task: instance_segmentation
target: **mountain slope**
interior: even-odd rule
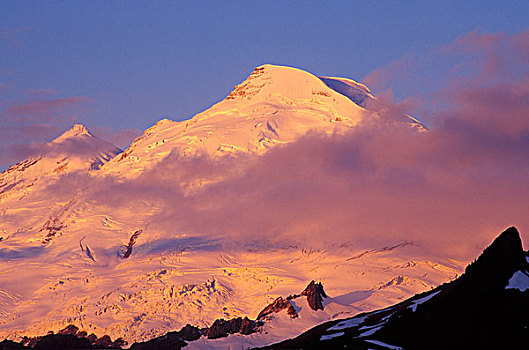
[[[345,347],[362,349],[373,348],[438,349],[445,348],[511,348],[526,347],[529,336],[529,292],[529,263],[528,252],[523,251],[518,231],[513,226],[499,235],[477,260],[466,268],[465,273],[456,280],[416,296],[394,306],[381,310],[363,314],[347,319],[329,322],[318,326],[293,339],[267,347],[272,349],[291,348],[341,348]]]

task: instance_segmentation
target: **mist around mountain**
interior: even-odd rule
[[[149,340],[189,324],[199,328],[211,327],[217,319],[257,318],[263,307],[282,297],[301,292],[311,280],[322,282],[329,297],[322,301],[323,309],[312,310],[307,303],[294,301],[298,319],[279,312],[264,325],[263,331],[247,336],[233,334],[221,339],[198,339],[193,347],[260,346],[291,338],[319,323],[384,308],[458,277],[466,264],[501,228],[516,222],[523,228],[528,223],[523,206],[527,197],[526,137],[486,128],[493,116],[484,114],[475,119],[453,120],[428,128],[407,114],[377,98],[364,85],[345,78],[318,77],[298,69],[268,65],[257,67],[226,99],[187,121],[161,120],[123,151],[97,138],[80,125],[46,146],[41,154],[24,161],[1,174],[0,217],[0,337],[18,340],[60,331],[71,324],[97,337],[123,338],[128,344]]]

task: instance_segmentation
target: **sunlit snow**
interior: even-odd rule
[[[319,323],[385,307],[451,279],[461,272],[463,265],[447,259],[432,258],[421,247],[402,242],[378,242],[360,247],[345,240],[318,250],[298,238],[275,240],[248,231],[249,239],[226,237],[221,216],[213,222],[185,221],[191,213],[203,213],[223,204],[206,200],[196,203],[194,194],[226,179],[239,177],[238,169],[207,170],[208,177],[186,182],[174,172],[161,174],[171,179],[162,185],[148,172],[172,156],[171,160],[234,157],[246,154],[262,155],[272,147],[295,141],[311,130],[328,135],[344,133],[366,118],[378,117],[327,86],[316,76],[293,68],[266,65],[259,68],[226,99],[187,121],[162,120],[146,131],[122,153],[114,146],[92,135],[82,125],[77,125],[44,148],[40,156],[23,161],[0,174],[0,331],[0,337],[18,338],[55,332],[71,323],[90,333],[126,338],[129,342],[144,340],[181,328],[187,323],[201,327],[209,326],[217,318],[249,317],[254,319],[263,308],[277,297],[301,292],[311,280],[321,281],[329,297],[323,301],[325,310],[312,311],[304,301],[295,301],[300,317],[294,320],[280,312],[267,322],[262,333],[245,337],[233,335],[227,340],[200,340],[192,343],[196,347],[237,343],[255,346],[289,338]],[[331,330],[346,328],[361,320],[339,322]],[[134,186],[127,186],[144,173],[149,174]],[[295,228],[285,226],[284,231],[292,233]],[[226,192],[226,203],[234,199]]]

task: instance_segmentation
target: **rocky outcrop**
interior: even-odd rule
[[[271,314],[280,312],[285,309],[292,319],[298,317],[298,314],[294,307],[293,303],[290,301],[305,295],[310,308],[315,311],[320,310],[324,310],[323,302],[323,298],[328,298],[320,281],[317,283],[313,280],[306,287],[301,294],[289,295],[286,299],[282,297],[278,297],[270,304],[265,307],[257,316],[257,320],[260,320]]]
[[[1,342],[0,343],[0,350],[9,350],[24,349],[28,349],[27,347],[19,343],[17,343],[13,341],[5,339]]]
[[[90,349],[94,348],[88,339],[84,338],[80,338],[74,335],[70,334],[52,334],[42,337],[36,344],[34,349],[43,350],[71,349]]]
[[[75,335],[78,333],[79,329],[79,328],[74,325],[71,325],[71,324],[66,327],[58,332],[57,334],[62,335]],[[85,334],[86,334],[86,332],[82,333]]]
[[[181,338],[186,341],[192,341],[196,340],[200,338],[202,334],[200,330],[196,327],[188,324],[182,328],[178,333]]]
[[[130,349],[137,350],[174,349],[179,349],[187,345],[187,341],[191,341],[199,339],[202,335],[202,333],[200,329],[194,326],[188,324],[179,331],[177,332],[169,332],[164,335],[145,342],[138,342],[131,345]]]
[[[111,339],[107,334],[99,338],[94,333],[88,335],[86,331],[79,331],[79,328],[71,324],[60,330],[55,334],[50,331],[47,336],[31,337],[24,337],[19,345],[25,346],[25,348],[44,349],[111,349],[120,349],[127,344],[121,337],[113,341]]]
[[[225,337],[231,334],[239,333],[244,335],[248,335],[254,333],[263,325],[263,321],[256,321],[252,320],[247,317],[239,317],[228,320],[218,319],[208,328],[200,329],[199,328],[188,324],[177,332],[169,332],[164,335],[145,342],[136,342],[129,348],[134,350],[179,349],[187,345],[187,341],[193,341],[198,339],[203,335],[210,339]],[[5,340],[0,345],[0,350],[9,349],[95,349],[120,349],[128,345],[121,337],[113,341],[107,334],[98,338],[94,333],[88,335],[86,331],[79,331],[79,328],[74,325],[69,325],[55,334],[51,332],[47,335],[42,337],[24,338],[21,343]]]
[[[45,244],[49,243],[54,237],[61,234],[61,230],[65,228],[66,227],[64,224],[59,218],[55,217],[56,218],[49,218],[45,223],[41,229],[40,228],[39,232],[47,232],[46,235],[41,243]]]
[[[242,321],[240,328],[240,334],[244,335],[248,335],[257,332],[257,328],[263,326],[262,322],[258,321],[251,320],[247,317],[245,317]]]
[[[86,336],[86,337],[92,344],[96,342],[98,338],[94,333],[89,334],[91,335]],[[84,336],[82,335],[76,335],[79,336]],[[86,332],[83,333],[86,334]]]
[[[231,320],[227,321],[223,319],[217,319],[210,327],[207,331],[206,335],[210,339],[214,339],[228,336],[228,334],[234,334],[233,329],[237,329],[237,323],[239,323],[239,328],[241,322],[237,322],[237,320]]]
[[[254,83],[256,79],[260,77],[264,74],[265,68],[263,67],[256,67],[249,77],[244,82],[239,85],[235,86],[233,91],[225,98],[228,100],[239,98],[243,98],[250,99],[257,94],[264,85]]]
[[[132,350],[148,350],[167,349],[171,349],[178,350],[187,345],[187,342],[182,339],[178,334],[178,332],[168,332],[168,333],[160,337],[144,342],[138,342],[133,344],[130,348]]]
[[[108,335],[104,335],[96,340],[93,345],[99,348],[111,348],[113,344],[112,340],[111,339]]]
[[[239,317],[228,320],[222,319],[218,319],[208,328],[200,329],[194,326],[187,325],[177,332],[170,332],[160,337],[144,342],[134,343],[130,349],[135,350],[175,349],[179,349],[187,345],[187,341],[193,341],[198,339],[203,335],[210,339],[215,339],[225,337],[231,334],[239,333],[245,335],[251,334],[256,332],[258,327],[262,326],[262,322],[258,321],[253,321],[246,317],[244,318]]]
[[[250,320],[248,317],[243,318],[239,317],[228,320],[221,319],[217,319],[208,330],[203,333],[209,338],[207,339],[214,339],[228,336],[230,334],[241,333],[239,334],[248,335],[256,332],[258,327],[262,326],[262,322]]]
[[[323,298],[327,298],[326,294],[321,283],[322,282],[315,283],[313,279],[301,294],[307,297],[307,301],[311,309],[315,311],[324,309],[322,301],[323,301]]]
[[[285,309],[286,309],[288,314],[292,318],[298,317],[298,315],[292,304],[289,300],[282,297],[278,297],[272,303],[267,306],[258,314],[257,319],[258,320],[264,319],[267,316],[273,313],[277,313]]]
[[[141,228],[140,230],[135,231],[130,238],[127,246],[125,246],[126,249],[124,253],[123,254],[123,258],[126,259],[132,254],[132,250],[134,245],[135,244],[137,239],[142,232]]]

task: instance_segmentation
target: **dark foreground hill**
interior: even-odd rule
[[[266,347],[270,349],[414,349],[529,349],[529,273],[528,252],[524,252],[517,228],[511,227],[499,235],[477,260],[467,266],[464,274],[457,279],[383,310],[361,314],[351,318],[328,322],[315,327],[293,339]]]

